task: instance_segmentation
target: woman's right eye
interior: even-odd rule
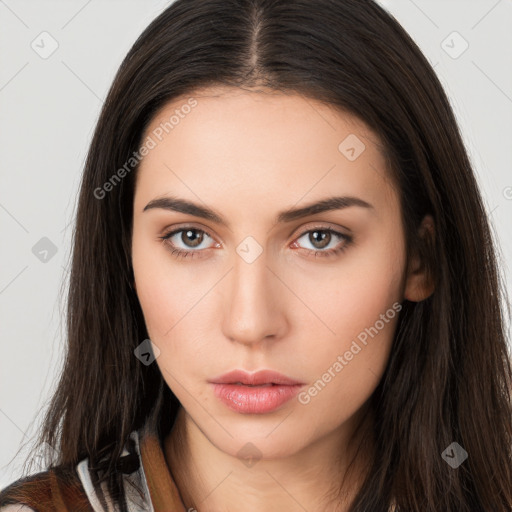
[[[203,230],[192,227],[181,227],[183,228],[173,230],[159,238],[170,248],[172,254],[180,258],[191,257],[195,257],[194,253],[202,252],[199,250],[189,249],[192,247],[198,247],[204,242],[205,237],[212,238],[210,235]],[[179,247],[179,243],[183,244],[185,248]],[[203,250],[209,247],[201,249]]]

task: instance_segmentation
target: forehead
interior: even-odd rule
[[[137,194],[151,200],[155,194],[180,193],[190,198],[195,195],[212,203],[217,196],[221,204],[224,198],[275,201],[281,204],[295,203],[305,196],[311,200],[331,192],[333,188],[347,195],[365,195],[366,200],[377,199],[373,195],[391,190],[386,171],[386,162],[379,137],[361,120],[350,114],[302,95],[265,90],[251,91],[234,88],[218,87],[204,89],[173,99],[156,114],[145,130],[143,141],[151,138],[154,146],[143,158],[137,172]]]

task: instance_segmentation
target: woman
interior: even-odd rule
[[[23,504],[35,510],[173,510],[446,511],[507,511],[512,507],[512,374],[500,303],[502,295],[493,242],[481,196],[449,102],[431,66],[396,20],[371,0],[177,0],[145,29],[122,64],[103,107],[86,164],[79,198],[69,293],[68,351],[63,373],[39,439],[58,453],[48,470],[16,481],[0,494],[1,511]]]

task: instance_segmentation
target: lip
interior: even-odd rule
[[[249,373],[242,370],[233,370],[209,381],[212,385],[214,394],[228,407],[236,412],[246,414],[261,414],[273,411],[282,406],[296,395],[304,383],[296,380],[274,371],[264,370],[253,373]]]
[[[270,383],[272,384],[289,385],[303,385],[304,383],[286,376],[278,372],[270,370],[262,370],[252,373],[237,369],[226,373],[217,378],[211,380],[208,382],[219,384],[235,384],[239,382],[246,385],[262,385]]]

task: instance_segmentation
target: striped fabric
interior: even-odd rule
[[[107,509],[103,507],[93,487],[87,458],[77,464],[75,473],[67,473],[55,468],[16,481],[0,492],[0,512],[13,512],[19,509],[20,505],[25,505],[22,512],[115,512],[119,510],[114,508],[103,483],[102,487],[107,497]],[[139,460],[139,468],[128,474],[122,474],[129,512],[187,512],[167,465],[159,439],[155,434],[142,430],[132,432],[130,438],[134,441],[136,454]],[[129,455],[125,447],[122,455]]]

